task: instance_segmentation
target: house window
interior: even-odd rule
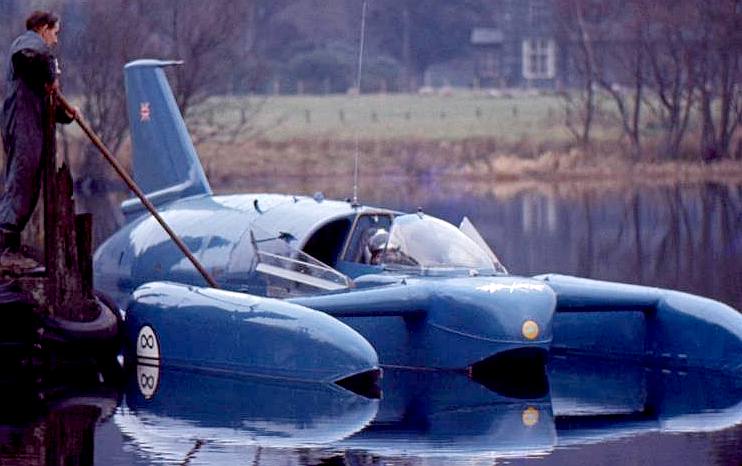
[[[553,79],[555,75],[555,44],[552,39],[532,38],[523,41],[523,75],[525,79]]]

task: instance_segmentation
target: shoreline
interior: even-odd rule
[[[632,161],[620,156],[610,155],[591,155],[575,149],[545,151],[536,156],[528,157],[500,150],[492,143],[472,145],[468,142],[457,143],[436,143],[429,141],[409,141],[402,143],[386,141],[358,141],[359,175],[366,180],[392,177],[416,180],[480,184],[547,184],[554,183],[600,185],[666,185],[692,183],[716,183],[742,185],[742,160],[723,160],[706,163],[691,161]],[[244,179],[276,178],[301,180],[306,178],[346,180],[353,177],[355,146],[352,142],[327,140],[300,140],[280,143],[261,141],[220,146],[202,145],[199,150],[205,171],[214,186],[241,185]]]
[[[617,155],[587,154],[576,149],[554,147],[540,152],[530,147],[504,147],[493,140],[435,141],[422,139],[404,141],[382,140],[360,140],[358,146],[360,180],[362,185],[387,184],[394,180],[396,186],[404,185],[410,190],[430,184],[451,186],[451,191],[490,192],[515,192],[527,189],[543,191],[625,190],[637,187],[714,183],[742,187],[742,160],[724,160],[711,162],[650,160],[636,162]],[[275,192],[313,193],[322,189],[329,195],[344,197],[352,183],[355,153],[355,141],[327,139],[303,139],[278,142],[262,140],[198,144],[197,150],[208,179],[215,190],[234,192],[239,190],[253,192],[257,189]],[[70,161],[75,180],[85,179],[79,139],[70,144]],[[118,154],[119,160],[131,174],[130,145],[126,143]],[[106,169],[104,182],[118,183],[114,173]]]

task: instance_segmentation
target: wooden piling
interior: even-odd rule
[[[42,159],[44,250],[43,267],[23,253],[10,252],[1,256],[0,267],[0,307],[5,318],[0,338],[0,359],[14,371],[32,374],[34,380],[41,380],[51,373],[62,378],[93,374],[115,377],[120,369],[116,360],[119,349],[120,320],[116,306],[103,304],[95,295],[93,287],[92,256],[92,217],[88,214],[76,215],[73,191],[73,182],[69,167],[58,163],[56,151],[56,118],[55,97],[52,91],[46,98],[47,119],[44,125],[44,141]]]
[[[51,94],[47,99],[48,116],[49,120],[45,130],[44,179],[44,234],[46,279],[42,306],[49,315],[62,319],[81,322],[89,321],[98,316],[99,310],[98,305],[93,298],[92,280],[91,237],[91,219],[77,221],[75,213],[72,176],[66,163],[58,167],[56,148],[56,108],[55,99]]]

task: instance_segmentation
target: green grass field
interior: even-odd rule
[[[563,103],[557,96],[525,95],[514,97],[495,97],[473,92],[459,92],[449,96],[393,94],[350,96],[341,95],[319,96],[271,96],[264,99],[253,97],[225,97],[211,98],[196,110],[199,115],[208,115],[208,125],[232,125],[240,121],[243,108],[252,132],[244,133],[275,141],[296,139],[331,138],[338,140],[402,139],[455,140],[471,138],[495,138],[505,143],[525,139],[563,141],[571,137],[563,122]]]
[[[400,176],[427,176],[445,173],[447,177],[472,180],[516,180],[536,178],[553,179],[614,179],[617,173],[633,173],[625,142],[621,140],[621,129],[608,103],[593,126],[591,151],[580,150],[565,123],[565,102],[559,96],[518,93],[511,96],[494,96],[468,91],[459,91],[449,96],[404,94],[246,97],[232,96],[212,97],[189,112],[189,126],[201,160],[213,185],[237,189],[249,175],[252,185],[257,178],[271,180],[279,176],[301,179],[320,176],[345,180],[352,175],[356,155],[362,163],[361,177]],[[646,167],[638,168],[654,181],[658,176],[675,179],[718,178],[731,175],[739,179],[741,167],[738,163],[732,166],[694,167],[687,169],[675,164],[664,164],[659,173]],[[82,170],[82,151],[73,149],[69,158],[74,170]],[[652,139],[644,143],[647,162],[658,161],[652,154]],[[128,165],[130,146],[126,142],[119,154]],[[72,126],[68,134],[77,142],[82,140],[78,130]],[[688,153],[693,154],[697,146],[691,141]]]

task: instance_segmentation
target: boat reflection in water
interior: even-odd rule
[[[600,360],[553,357],[548,366],[549,387],[510,387],[506,384],[478,383],[460,372],[387,369],[381,382],[382,399],[369,398],[334,385],[282,383],[263,379],[233,378],[157,368],[155,379],[134,373],[124,404],[114,418],[117,425],[151,461],[180,461],[197,457],[199,462],[228,463],[232,461],[270,464],[271,458],[296,455],[300,463],[330,457],[431,457],[469,459],[545,456],[557,448],[594,443],[651,432],[705,432],[725,429],[742,422],[742,380],[706,373],[669,371]]]
[[[338,447],[355,451],[363,451],[382,456],[410,455],[414,456],[471,457],[482,456],[501,457],[543,454],[551,450],[557,440],[547,386],[541,383],[536,387],[520,387],[488,379],[487,385],[470,380],[464,373],[445,371],[416,371],[387,369],[382,382],[382,398],[378,415],[368,427],[339,443]]]
[[[577,445],[636,435],[647,432],[711,432],[731,427],[742,422],[742,379],[702,371],[671,371],[661,368],[651,369],[619,362],[607,363],[601,360],[584,358],[555,358],[551,360],[550,377],[552,400],[559,446]]]
[[[327,445],[349,436],[367,426],[378,413],[379,399],[357,394],[332,383],[303,383],[266,378],[214,375],[193,371],[140,365],[131,377],[131,382],[126,390],[125,405],[114,418],[121,431],[132,438],[137,446],[154,460],[181,461],[196,454],[201,462],[214,453],[218,455],[213,461],[217,464],[244,461],[247,456],[257,454],[256,447],[303,448]]]

